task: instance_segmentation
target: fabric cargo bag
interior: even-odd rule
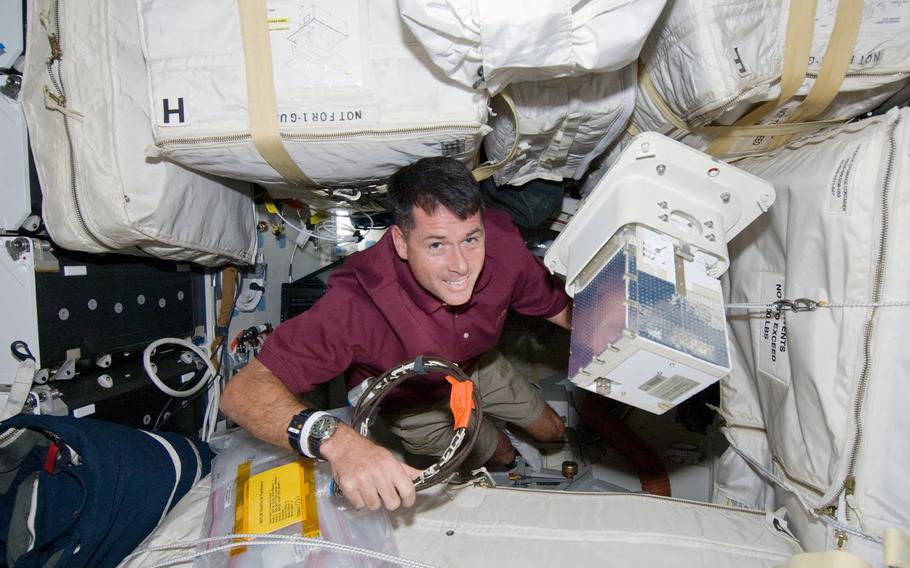
[[[249,263],[256,252],[255,213],[249,184],[219,180],[144,154],[152,138],[147,101],[148,77],[137,39],[138,17],[134,1],[29,0],[27,51],[21,96],[43,196],[43,218],[53,241],[68,249],[99,253],[114,251],[215,265],[231,262]]]
[[[403,20],[428,52],[434,63],[450,77],[466,87],[486,87],[494,95],[511,83],[539,81],[619,70],[635,61],[647,36],[664,6],[666,0],[575,0],[563,2],[526,2],[519,0],[400,0],[400,9]]]
[[[638,130],[665,133],[701,149],[708,148],[711,141],[726,134],[723,129],[706,127],[711,124],[747,126],[765,124],[843,121],[872,110],[907,83],[910,71],[910,4],[900,3],[865,2],[861,0],[821,1],[755,0],[731,3],[725,0],[670,0],[641,52],[638,103],[632,122]],[[774,129],[753,134],[740,132],[738,139],[722,141],[709,149],[713,155],[756,153],[773,147]],[[792,135],[806,132],[808,127],[785,133]]]
[[[142,20],[134,40],[141,41],[150,76],[149,105],[155,144],[152,153],[211,174],[247,180],[293,194],[300,188],[368,186],[380,183],[402,166],[427,156],[452,156],[472,166],[483,134],[487,133],[487,94],[455,83],[434,67],[421,46],[401,23],[396,0],[291,1],[287,0],[137,0]]]
[[[92,419],[63,416],[16,415],[0,424],[0,554],[11,567],[114,567],[147,536],[190,488],[208,474],[213,456],[207,444],[193,441],[172,433],[152,433]]]
[[[636,65],[629,65],[619,71],[587,74],[574,77],[535,82],[512,83],[508,88],[516,107],[515,114],[499,110],[491,119],[492,132],[484,138],[484,148],[488,158],[497,162],[507,157],[518,135],[516,155],[493,175],[497,185],[520,185],[535,179],[559,181],[565,178],[581,179],[592,161],[609,146],[611,142],[624,132],[635,103]]]
[[[735,451],[775,486],[776,506],[788,506],[791,526],[809,550],[843,547],[876,563],[882,558],[881,542],[885,529],[910,526],[910,439],[904,434],[910,426],[905,402],[910,399],[910,381],[906,380],[910,354],[905,344],[910,296],[910,266],[905,259],[910,246],[910,109],[897,110],[810,137],[766,156],[738,160],[737,166],[774,183],[778,198],[769,212],[730,244],[729,301],[752,307],[730,311],[731,339],[742,351],[744,366],[730,376],[731,383],[722,390],[723,406],[744,426],[765,426],[769,456],[750,454],[761,446],[743,438],[757,430],[728,427],[727,434]],[[761,416],[753,416],[740,398],[749,391],[759,403]],[[774,301],[812,300],[795,304],[798,312]]]

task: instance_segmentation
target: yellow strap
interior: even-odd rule
[[[266,0],[238,0],[245,64],[246,79],[250,124],[250,130],[254,145],[264,160],[290,184],[300,186],[319,187],[304,174],[287,152],[279,133],[268,22]]]
[[[678,129],[684,132],[690,132],[691,130],[687,123],[672,110],[653,84],[643,64],[639,60],[638,78],[639,76],[639,85],[657,107],[666,119]]]
[[[809,93],[797,109],[787,118],[788,122],[799,122],[816,118],[826,109],[837,95],[845,77],[852,57],[862,18],[863,0],[840,0],[833,30],[817,77]],[[778,148],[790,140],[789,135],[773,140],[769,149]]]
[[[910,537],[905,533],[899,529],[893,528],[885,529],[884,538],[884,566],[896,568],[910,568]]]
[[[794,96],[804,81],[808,67],[813,35],[817,0],[790,0],[779,96],[775,99],[764,103],[736,121],[734,126],[754,125],[761,119],[784,104]],[[716,157],[729,152],[736,137],[728,132],[708,146],[706,153]]]
[[[512,115],[515,135],[512,146],[509,153],[502,159],[495,163],[481,166],[473,170],[474,179],[479,182],[491,176],[514,158],[518,151],[520,133],[518,112],[512,96],[507,88],[496,96],[500,96],[507,106]]]
[[[638,126],[631,121],[628,123],[627,130],[626,128],[627,133],[634,137],[641,133],[642,131]]]

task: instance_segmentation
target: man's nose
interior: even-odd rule
[[[467,272],[468,266],[467,260],[464,251],[458,246],[453,247],[449,255],[448,262],[448,269],[453,272],[460,274],[464,274]]]

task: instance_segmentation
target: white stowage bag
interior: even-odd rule
[[[635,60],[666,0],[568,0],[560,2],[529,2],[522,0],[399,0],[402,18],[438,66],[450,77],[469,88],[483,84],[494,94],[510,83],[534,81],[619,70]]]
[[[832,306],[799,312],[758,309],[748,317],[731,312],[732,341],[741,347],[746,363],[734,382],[752,381],[741,393],[752,389],[762,412],[752,423],[766,428],[769,455],[750,455],[759,465],[773,464],[765,477],[776,478],[776,506],[787,505],[791,525],[809,550],[829,548],[846,536],[846,548],[879,563],[882,549],[876,541],[888,527],[910,527],[910,438],[904,434],[910,426],[906,403],[910,398],[910,351],[906,346],[910,300],[910,221],[910,108],[889,113],[806,138],[769,155],[739,160],[736,166],[773,182],[778,198],[770,211],[733,241],[730,246],[729,295],[731,303],[763,303],[801,298],[828,301]],[[736,428],[727,430],[732,444],[750,452]],[[724,390],[724,406],[744,409]]]
[[[138,20],[134,1],[32,0],[28,6],[28,43],[21,95],[42,192],[44,221],[54,241],[65,248],[93,252],[122,252],[215,265],[230,262],[250,263],[256,251],[255,214],[250,184],[219,180],[158,159],[146,158],[145,149],[152,141],[147,102],[148,79],[137,36]]]
[[[492,566],[538,568],[561,566],[621,566],[629,568],[668,566],[683,568],[723,567],[750,568],[775,568],[802,551],[799,543],[783,529],[783,521],[772,514],[639,494],[581,493],[519,489],[437,486],[417,494],[415,507],[389,512],[397,554],[415,565],[469,568]],[[209,476],[194,487],[137,550],[137,555],[120,564],[121,568],[162,565],[186,568],[193,565],[190,557],[205,520],[211,484]],[[337,554],[328,561],[298,562],[293,566],[373,566],[368,559]],[[291,559],[304,548],[278,544],[262,550],[274,549],[264,567],[285,565],[273,559],[284,550]],[[376,523],[377,512],[354,511],[347,513],[357,524]],[[343,542],[352,535],[341,533],[333,537]],[[351,543],[362,548],[369,543],[355,540]],[[201,558],[196,567],[214,563]],[[172,549],[147,549],[171,545]],[[243,564],[241,556],[231,561]],[[181,550],[174,544],[187,543]],[[389,561],[381,566],[399,565]]]
[[[399,168],[424,156],[452,156],[472,166],[486,127],[488,94],[457,84],[432,65],[425,51],[401,23],[396,0],[268,0],[268,42],[270,47],[278,128],[285,150],[308,179],[300,186],[366,186],[381,183]],[[279,189],[291,186],[259,153],[251,138],[251,112],[258,114],[249,104],[242,22],[237,0],[135,0],[140,6],[141,28],[136,31],[142,42],[151,79],[150,93],[151,119],[158,153],[174,161],[208,173],[242,179]]]
[[[635,103],[636,66],[632,64],[614,72],[585,74],[580,76],[534,82],[512,83],[509,89],[516,105],[518,125],[518,151],[514,159],[505,164],[494,176],[497,185],[519,185],[535,179],[561,180],[565,178],[581,178],[594,158],[603,152],[625,129]],[[484,138],[484,147],[489,160],[500,161],[509,154],[516,136],[514,116],[501,110],[490,120],[493,131]]]
[[[789,16],[791,4],[788,0],[756,0],[736,2],[725,0],[670,0],[641,51],[642,76],[639,85],[649,78],[655,91],[640,87],[633,122],[638,129],[665,133],[703,150],[711,138],[700,134],[686,136],[656,104],[655,94],[665,101],[670,111],[692,130],[710,124],[730,124],[757,103],[776,99],[780,94]],[[849,119],[874,109],[910,79],[910,4],[899,2],[866,2],[862,9],[862,19],[846,73],[837,95],[823,112],[805,120]],[[813,87],[831,38],[838,7],[836,1],[818,0],[816,9],[809,59],[804,80],[787,106],[767,115],[761,123],[777,123],[792,112]],[[740,154],[764,149],[769,139],[752,136],[743,140],[731,150]]]

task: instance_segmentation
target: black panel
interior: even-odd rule
[[[109,421],[151,431],[159,422],[159,430],[176,432],[191,437],[197,437],[205,398],[204,388],[192,401],[185,398],[173,398],[160,391],[150,380],[142,367],[141,360],[105,369],[95,368],[82,371],[73,380],[53,381],[48,385],[58,390],[71,415]],[[157,365],[157,375],[171,388],[182,390],[195,383],[202,374],[193,364],[180,362],[176,356],[157,356],[154,360]],[[181,376],[189,377],[198,371],[192,381],[181,384]],[[105,374],[104,384],[113,384],[108,388],[102,387],[97,379]],[[188,405],[181,410],[182,403],[190,401]]]
[[[92,255],[56,250],[54,254],[61,262],[60,272],[36,274],[36,286],[40,352],[43,366],[50,367],[67,359],[67,349],[79,348],[83,359],[92,359],[100,354],[139,349],[158,338],[189,336],[194,332],[198,299],[201,295],[203,276],[200,270],[187,263],[177,263],[118,255]]]
[[[281,306],[280,321],[285,321],[305,311],[314,305],[318,299],[324,295],[327,289],[326,282],[331,271],[343,263],[343,258],[330,264],[291,283],[282,283],[281,294]]]

